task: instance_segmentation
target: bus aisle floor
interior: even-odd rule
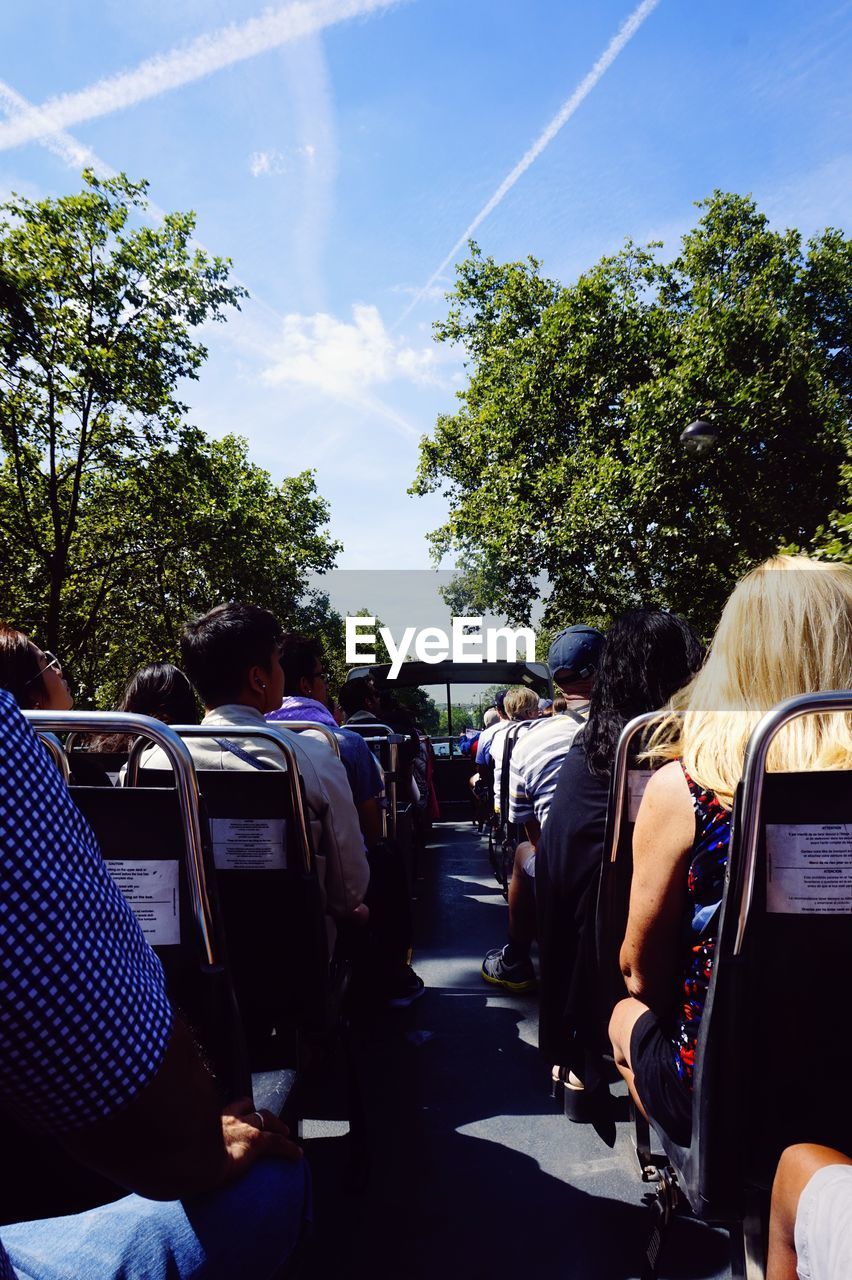
[[[354,1030],[354,1052],[368,1116],[372,1174],[364,1191],[347,1190],[346,1123],[326,1112],[305,1121],[305,1147],[314,1175],[316,1237],[299,1270],[299,1280],[335,1280],[347,1276],[397,1280],[638,1280],[643,1250],[651,1224],[625,1118],[617,1123],[614,1148],[606,1145],[591,1126],[568,1123],[549,1094],[549,1069],[537,1052],[537,997],[500,992],[482,982],[479,970],[485,952],[505,939],[505,902],[489,868],[485,844],[467,823],[437,825],[422,863],[418,892],[415,967],[426,983],[426,994],[408,1009],[388,1013]],[[729,1275],[727,1234],[681,1218],[669,1231],[660,1271],[661,1280],[722,1280]]]

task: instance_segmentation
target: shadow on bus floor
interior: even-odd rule
[[[329,1124],[316,1112],[307,1127],[306,1149],[315,1178],[316,1239],[299,1272],[299,1280],[337,1280],[345,1276],[405,1280],[635,1280],[651,1223],[624,1121],[618,1124],[614,1148],[604,1145],[590,1126],[567,1123],[549,1096],[548,1069],[535,1047],[537,1005],[533,998],[497,994],[480,984],[477,962],[506,920],[471,899],[458,859],[468,860],[474,876],[481,873],[480,847],[456,836],[436,850],[421,891],[421,945],[415,964],[427,983],[427,993],[413,1006],[355,1030],[353,1040],[369,1121],[371,1176],[362,1194],[344,1190],[349,1146],[339,1122]],[[718,1280],[727,1275],[727,1235],[686,1219],[675,1223],[666,1243],[660,1273],[662,1280]]]

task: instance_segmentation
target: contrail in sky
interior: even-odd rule
[[[86,121],[104,116],[169,91],[267,51],[351,19],[394,7],[400,0],[297,0],[285,6],[272,10],[241,24],[234,24],[198,38],[187,45],[148,59],[132,70],[108,77],[78,92],[64,94],[27,110],[0,124],[0,151],[45,138]]]
[[[100,161],[93,151],[67,133],[60,131],[40,139],[43,145],[69,167],[79,170],[88,167],[102,177],[115,176],[115,171]],[[9,116],[16,117],[34,110],[33,105],[5,81],[0,80],[0,106],[7,107]]]
[[[408,316],[455,258],[458,252],[467,242],[480,225],[494,210],[569,120],[661,0],[642,0],[621,27],[594,65],[567,100],[458,239],[423,287],[419,290],[399,318],[397,325]]]
[[[105,178],[116,176],[117,171],[94,152],[69,133],[59,131],[39,138],[39,142],[71,169],[90,168],[100,177]],[[409,439],[418,438],[421,432],[391,406],[375,396],[356,392],[336,394],[339,400],[356,408],[384,418],[398,433]],[[256,342],[251,333],[251,323],[242,311],[230,320],[231,332],[237,331],[237,342],[241,336],[245,344],[261,358],[270,359],[263,343]],[[20,113],[32,110],[32,104],[12,86],[0,79],[0,107],[16,113]],[[285,325],[286,317],[256,294],[250,292],[250,304],[265,316],[264,332],[269,324],[280,330]],[[160,225],[167,215],[165,211],[149,200],[146,212],[147,219]],[[190,244],[207,253],[211,251],[194,237]],[[231,283],[245,286],[238,276],[231,275]]]

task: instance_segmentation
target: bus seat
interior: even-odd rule
[[[298,1032],[324,1035],[337,1021],[345,982],[339,966],[330,967],[323,900],[314,862],[301,851],[311,835],[293,808],[285,773],[199,770],[196,776],[209,815],[215,875],[229,958],[253,1067],[294,1065]],[[139,782],[157,787],[171,786],[171,772],[141,769]]]
[[[231,974],[225,961],[224,936],[216,897],[207,818],[202,805],[200,816],[205,849],[208,906],[213,925],[214,964],[210,964],[200,946],[189,879],[179,797],[175,789],[82,787],[71,785],[71,795],[92,828],[111,873],[125,891],[150,942],[163,964],[169,997],[193,1029],[207,1053],[225,1099],[246,1095],[249,1090],[248,1060]],[[151,882],[160,900],[147,907],[141,899],[152,892],[144,881],[155,876]]]
[[[633,832],[642,794],[653,769],[635,763],[639,741],[660,717],[657,711],[636,716],[624,727],[617,745],[611,775],[595,922],[595,944],[601,1038],[604,1048],[609,1044],[607,1029],[612,1009],[626,993],[619,962],[619,955],[626,928],[633,868],[632,847]]]
[[[734,806],[728,867],[716,955],[696,1051],[690,1146],[679,1147],[660,1129],[656,1130],[678,1187],[696,1215],[709,1222],[733,1225],[732,1238],[741,1258],[752,1261],[741,1274],[760,1275],[758,1210],[765,1215],[773,1176],[782,1149],[795,1142],[816,1142],[852,1152],[852,1105],[845,1082],[842,982],[852,965],[852,772],[765,774],[766,757],[774,734],[798,716],[818,711],[852,712],[852,692],[807,695],[786,701],[767,714],[752,734]]]

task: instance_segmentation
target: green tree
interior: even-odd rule
[[[109,536],[116,498],[107,483],[115,479],[119,494],[127,479],[158,449],[178,440],[184,408],[175,391],[181,379],[196,378],[207,351],[191,334],[202,323],[223,318],[224,309],[237,304],[245,290],[228,284],[229,262],[192,248],[193,214],[170,213],[158,228],[136,224],[146,205],[147,184],[130,182],[124,175],[103,181],[86,171],[82,193],[34,202],[19,196],[0,207],[0,447],[4,455],[2,529],[11,557],[29,564],[44,592],[38,615],[39,636],[45,644],[75,655],[95,622],[65,606],[70,579],[97,575],[106,548],[97,548],[98,566],[86,560],[84,527],[93,522],[92,504],[101,502],[104,531]]]
[[[391,685],[393,697],[414,716],[416,722],[427,734],[433,735],[443,731],[439,728],[441,716],[438,706],[432,697],[423,689],[418,687],[400,688]],[[442,716],[446,721],[446,713]]]
[[[311,629],[342,645],[342,624],[321,594],[302,599],[308,573],[329,570],[339,549],[326,533],[328,510],[309,471],[275,484],[267,472],[249,461],[245,440],[232,436],[214,442],[186,423],[177,391],[179,379],[196,376],[207,353],[191,331],[236,304],[245,291],[227,284],[229,263],[191,249],[192,214],[170,214],[158,229],[132,225],[145,203],[146,185],[122,177],[102,183],[89,174],[82,194],[34,203],[20,198],[6,205],[0,235],[0,516],[5,545],[0,571],[5,616],[69,660],[80,700],[110,705],[129,674],[143,661],[176,657],[179,628],[187,617],[228,599],[246,599],[273,609],[288,625]]]
[[[818,529],[813,542],[807,550],[817,558],[852,565],[852,463],[841,468],[845,492],[842,509],[832,512],[826,524]]]
[[[469,705],[459,704],[451,704],[453,736],[457,736],[463,730],[467,728],[473,728],[475,723],[475,717]],[[436,732],[440,736],[446,736],[449,731],[447,710],[445,705],[440,711],[438,724]]]
[[[462,571],[455,602],[526,621],[543,573],[548,581],[544,630],[582,620],[600,624],[640,601],[675,608],[708,633],[736,577],[784,543],[806,545],[838,504],[841,464],[847,455],[852,367],[852,242],[830,229],[804,246],[798,231],[775,232],[751,199],[717,192],[700,206],[702,216],[671,263],[660,260],[659,247],[628,244],[565,287],[543,278],[536,260],[498,266],[471,244],[471,256],[460,268],[447,319],[435,327],[436,339],[462,345],[470,376],[457,413],[440,417],[431,438],[423,439],[414,493],[442,490],[449,500],[449,518],[431,537],[436,556],[453,550]],[[710,418],[720,429],[720,445],[705,458],[690,457],[678,442],[681,429],[696,417]]]

